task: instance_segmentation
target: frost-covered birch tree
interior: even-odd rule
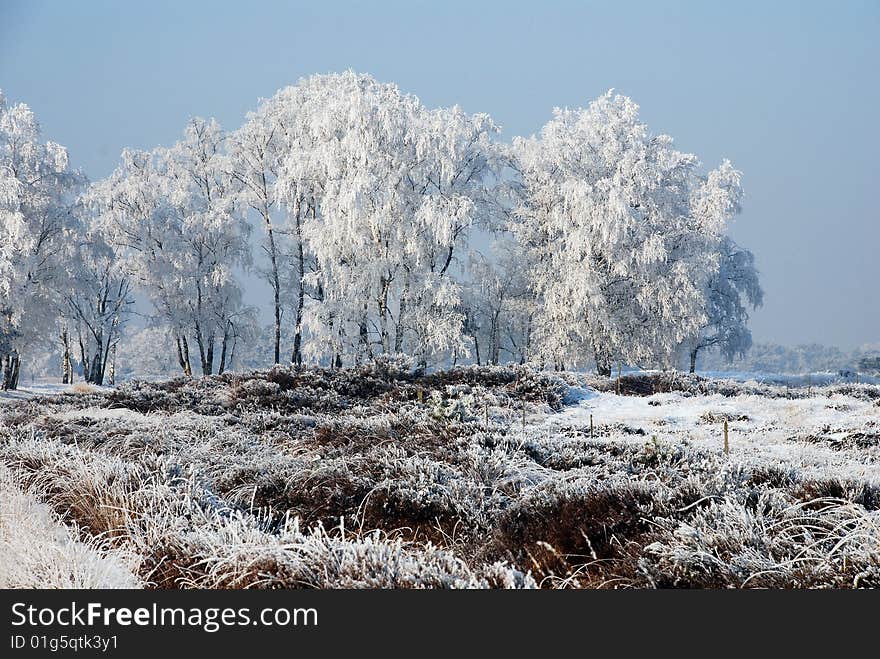
[[[707,322],[705,285],[718,269],[718,246],[726,221],[738,198],[739,175],[727,162],[707,178],[699,176],[697,156],[675,150],[671,137],[651,134],[638,117],[638,106],[627,97],[609,92],[582,109],[559,109],[537,137],[515,140],[513,149],[521,181],[522,198],[516,230],[532,266],[533,285],[541,300],[535,322],[535,341],[546,360],[559,366],[588,362],[591,355],[601,374],[610,374],[614,362],[669,365],[679,344]]]
[[[291,162],[289,158],[292,151],[300,159],[317,157],[316,141],[319,131],[314,130],[314,89],[306,80],[297,85],[283,88],[272,97],[262,101],[256,111],[249,113],[243,126],[230,136],[232,170],[240,199],[259,216],[265,231],[265,240],[262,247],[268,261],[268,267],[258,269],[273,289],[273,349],[275,364],[280,362],[282,335],[292,334],[290,363],[301,365],[303,360],[303,316],[307,297],[321,300],[321,290],[306,286],[306,275],[316,270],[315,260],[303,237],[303,225],[307,219],[316,217],[319,196],[323,188],[323,180],[315,176],[316,171],[310,162]],[[285,310],[291,311],[291,332],[281,326]],[[279,183],[279,175],[283,164],[285,173]]]
[[[0,91],[0,361],[3,389],[17,388],[22,358],[30,347],[49,341],[57,326],[60,296],[66,285],[67,273],[64,266],[65,229],[72,221],[71,209],[75,193],[85,178],[69,168],[67,149],[51,141],[42,141],[41,129],[32,111],[24,104],[9,105]]]
[[[62,383],[73,383],[73,362],[78,360],[84,380],[97,385],[103,384],[130,314],[133,302],[131,273],[124,259],[103,234],[103,227],[84,212],[82,218],[66,236],[67,248],[65,263],[69,276],[62,298],[60,339],[62,354]]]
[[[249,229],[236,204],[229,178],[230,165],[222,146],[224,137],[217,122],[195,119],[187,125],[184,139],[170,148],[147,152],[125,151],[121,164],[108,179],[94,186],[89,198],[96,205],[114,244],[126,251],[136,281],[152,302],[157,315],[174,334],[179,365],[185,374],[192,374],[192,356],[197,349],[202,373],[208,375],[215,371],[215,349],[220,348],[218,371],[226,368],[230,346],[240,332],[239,325],[253,322],[251,310],[244,304],[239,272],[250,265]]]
[[[392,352],[407,352],[423,363],[446,350],[466,350],[459,306],[462,288],[452,273],[468,249],[468,232],[486,210],[497,154],[490,137],[498,130],[487,115],[468,115],[458,108],[431,110],[393,85],[380,83],[368,76],[348,72],[340,75],[316,76],[299,82],[301,122],[299,139],[293,140],[279,177],[279,188],[298,218],[302,188],[307,190],[308,213],[302,219],[302,236],[315,261],[315,270],[304,274],[303,281],[313,293],[305,308],[304,323],[310,332],[306,349],[313,358],[329,357],[334,364],[344,357],[357,361]]]
[[[719,248],[720,262],[718,270],[707,282],[707,322],[695,337],[686,342],[691,374],[695,371],[698,352],[706,348],[716,347],[726,359],[731,360],[746,353],[752,345],[752,336],[747,324],[749,318],[748,307],[756,308],[763,303],[763,291],[760,284],[753,254],[735,243],[731,238],[724,236]]]
[[[258,267],[259,274],[270,284],[273,294],[273,363],[280,363],[283,305],[282,282],[286,280],[285,273],[290,267],[288,261],[291,256],[283,241],[285,222],[283,208],[277,203],[276,184],[279,166],[285,154],[285,136],[288,129],[285,122],[289,115],[285,110],[283,97],[280,92],[276,97],[262,101],[258,109],[248,114],[245,123],[229,136],[230,156],[230,173],[238,199],[244,207],[257,215],[266,237],[260,246],[268,262],[268,267]]]
[[[525,363],[530,359],[532,322],[535,314],[535,295],[528,278],[528,268],[524,267],[522,249],[505,235],[497,237],[492,255],[487,256],[475,252],[470,264],[463,305],[466,320],[465,331],[472,341],[472,357],[476,363],[497,364],[507,361]]]
[[[22,352],[37,342],[61,339],[63,380],[71,381],[73,360],[81,362],[86,380],[102,383],[135,288],[152,302],[151,331],[170,334],[169,351],[186,375],[192,375],[194,358],[203,375],[228,369],[240,340],[251,342],[239,355],[279,363],[284,352],[296,366],[308,359],[338,366],[403,352],[423,366],[468,360],[491,364],[511,360],[560,369],[594,362],[600,373],[609,374],[613,363],[669,366],[682,349],[690,353],[693,368],[699,349],[715,345],[731,356],[749,344],[746,307],[760,304],[761,292],[751,254],[722,236],[727,220],[740,209],[740,174],[727,162],[703,176],[696,156],[675,150],[671,137],[650,134],[631,99],[609,92],[585,108],[558,110],[538,135],[506,147],[494,141],[498,129],[488,115],[467,113],[457,107],[431,109],[391,84],[351,72],[308,77],[262,101],[228,137],[214,120],[192,119],[180,141],[168,148],[124,152],[118,169],[83,195],[80,221],[71,214],[73,196],[85,179],[68,168],[66,150],[40,141],[39,128],[27,106],[0,106],[0,206],[3,236],[0,246],[0,352],[6,386],[15,385]],[[272,289],[272,331],[257,330],[255,310],[246,304],[240,275],[252,267],[251,223],[263,230],[257,269]],[[472,246],[476,234],[495,244],[485,257]]]

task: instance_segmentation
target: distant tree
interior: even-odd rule
[[[694,339],[688,342],[691,374],[695,371],[698,352],[705,348],[717,347],[728,361],[739,355],[744,355],[752,343],[752,336],[747,324],[749,316],[747,307],[757,308],[763,302],[763,291],[760,285],[753,255],[750,251],[739,247],[730,237],[725,237],[720,244],[720,267],[707,283],[707,322]]]
[[[117,353],[117,376],[129,377],[134,375],[141,376],[166,376],[174,371],[179,366],[175,352],[168,349],[169,344],[174,345],[175,337],[167,326],[161,325],[150,325],[139,328],[129,326],[126,332],[124,340],[120,341]]]
[[[862,357],[857,364],[860,370],[871,372],[869,371],[880,372],[880,355],[876,355],[870,356]]]
[[[496,242],[494,253],[488,257],[475,252],[468,270],[469,281],[465,286],[464,306],[465,312],[465,333],[472,338],[474,350],[473,355],[477,363],[498,364],[504,359],[524,363],[529,359],[531,326],[535,311],[534,294],[529,284],[527,268],[523,267],[518,246],[511,240],[502,238]]]

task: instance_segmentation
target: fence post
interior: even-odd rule
[[[729,455],[728,427],[728,422],[726,419],[723,423],[724,443],[724,451],[725,455]]]
[[[593,416],[594,415],[590,414],[590,435],[591,441],[594,437],[594,433]]]

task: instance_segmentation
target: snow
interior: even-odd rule
[[[859,373],[857,378],[850,375],[846,376],[831,372],[795,373],[778,373],[751,371],[697,371],[697,374],[707,378],[728,379],[743,382],[752,382],[803,387],[810,386],[822,386],[837,383],[850,383],[856,381],[867,384],[880,384],[880,377]]]
[[[13,401],[24,400],[45,396],[52,396],[62,394],[67,394],[86,393],[82,388],[84,383],[79,383],[72,385],[67,385],[55,382],[38,381],[33,383],[20,385],[17,390],[10,390],[8,391],[0,390],[0,404],[8,403]],[[87,385],[87,392],[96,392],[111,391],[114,387],[99,387],[92,385]]]
[[[68,410],[49,415],[50,417],[64,420],[89,419],[97,421],[127,420],[142,423],[150,417],[137,411],[124,408],[87,408]]]
[[[872,385],[801,388],[708,381],[689,376],[629,378],[625,393],[675,390],[648,396],[615,396],[613,380],[510,368],[470,367],[415,378],[409,371],[372,365],[360,369],[304,372],[281,368],[229,378],[192,378],[173,385],[131,383],[107,395],[70,395],[0,408],[0,460],[20,488],[71,526],[70,538],[86,527],[103,564],[105,534],[135,560],[136,574],[156,587],[428,586],[735,587],[871,587],[879,583],[880,390]],[[162,560],[172,568],[159,573],[148,568],[158,546],[176,548]],[[503,547],[506,565],[473,561]],[[723,453],[722,420],[729,421],[731,455]],[[31,535],[58,536],[55,525],[43,526]],[[40,578],[29,567],[21,578]]]
[[[102,539],[80,540],[76,529],[65,525],[48,505],[39,502],[33,493],[21,490],[6,467],[0,463],[0,588],[136,588],[143,584],[132,572],[137,566],[133,556],[114,549]]]
[[[856,478],[880,484],[880,455],[875,451],[847,447],[839,441],[854,433],[867,432],[880,433],[880,409],[871,402],[839,394],[825,395],[820,392],[813,397],[794,399],[746,395],[726,397],[719,394],[700,396],[677,393],[662,393],[647,397],[621,396],[573,387],[565,401],[574,403],[560,413],[546,416],[536,434],[570,433],[574,428],[589,431],[591,414],[597,437],[610,441],[642,444],[655,438],[659,442],[687,441],[699,448],[722,450],[723,442],[722,420],[725,414],[728,418],[731,460],[749,464],[789,464],[809,474],[825,477]],[[706,421],[708,415],[716,417],[718,422]],[[818,442],[810,442],[809,437],[823,438]]]

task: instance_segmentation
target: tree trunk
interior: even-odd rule
[[[0,361],[3,370],[2,387],[3,390],[17,390],[20,371],[20,356],[14,353],[5,356]]]
[[[267,212],[264,216],[266,221],[270,252],[270,258],[272,270],[272,281],[274,300],[274,345],[273,354],[274,364],[280,364],[281,311],[280,294],[280,282],[277,259],[277,251],[274,236],[274,232]],[[225,353],[227,339],[224,335],[223,352]]]
[[[208,342],[206,353],[206,369],[202,369],[208,371],[203,373],[205,375],[209,375],[213,374],[214,352],[215,337],[214,337],[213,332],[208,338],[207,342]]]
[[[95,348],[93,354],[89,354],[88,350],[80,338],[81,351],[84,353],[84,378],[88,383],[100,385],[103,379],[103,364],[104,350],[103,335],[99,332],[95,338]]]
[[[532,324],[533,314],[529,314],[527,323],[525,343],[524,348],[521,354],[521,364],[525,364],[529,357],[531,346]]]
[[[364,354],[367,360],[373,361],[374,357],[373,352],[368,333],[366,321],[362,321],[359,325],[359,339],[363,347]]]
[[[195,328],[197,344],[199,351],[200,362],[203,376],[207,376],[212,374],[213,364],[213,336],[207,338],[207,342],[198,323]]]
[[[16,355],[13,359],[14,359],[12,377],[11,389],[15,390],[18,388],[20,372],[21,363],[21,359],[20,355]]]
[[[224,373],[226,365],[227,349],[229,334],[229,329],[227,324],[227,327],[224,331],[221,347],[221,352],[220,361],[218,369],[218,374],[222,375]],[[277,363],[277,352],[276,354],[276,365]]]
[[[302,361],[301,343],[302,341],[302,323],[304,304],[304,284],[303,280],[305,272],[303,243],[301,233],[301,226],[299,204],[297,204],[295,222],[295,228],[297,244],[297,301],[294,320],[295,326],[294,343],[292,357],[292,363],[297,366],[302,366]],[[311,209],[313,219],[315,215],[315,210],[313,206]]]
[[[183,351],[181,342],[181,338],[178,334],[175,337],[176,342],[178,362],[181,369],[186,373],[186,363],[184,359]]]
[[[192,377],[192,370],[189,352],[188,342],[185,335],[181,337],[183,352],[183,365],[184,373],[186,377]]]
[[[100,386],[103,384],[104,366],[106,357],[103,337],[99,335],[96,339],[96,346],[94,355],[91,361],[91,369],[87,381],[92,384]]]
[[[81,367],[81,375],[83,379],[87,381],[90,373],[90,362],[89,355],[86,349],[86,345],[83,341],[81,332],[78,328],[78,343],[80,351]]]
[[[695,369],[698,350],[698,348],[693,348],[690,353],[690,368],[689,373],[695,373]]]
[[[403,290],[400,297],[398,313],[398,317],[395,329],[395,352],[400,353],[403,347],[404,331],[404,323],[410,287],[409,271],[405,270]]]
[[[196,335],[197,345],[199,349],[199,360],[203,374],[206,375],[205,371],[206,369],[206,359],[205,346],[201,333],[197,328]]]
[[[594,337],[592,342],[598,375],[604,377],[611,377],[612,365],[611,360],[607,352],[601,349],[595,338]]]
[[[491,364],[496,365],[499,363],[500,353],[500,330],[499,326],[500,310],[494,314],[491,325]]]
[[[380,276],[380,287],[381,291],[377,301],[379,314],[380,338],[383,353],[387,354],[389,350],[388,315],[388,293],[390,285],[390,280],[385,278],[384,276]]]
[[[71,367],[69,334],[66,327],[62,330],[61,339],[63,348],[62,363],[62,384],[72,384],[73,380],[73,376]]]
[[[110,385],[115,386],[116,382],[116,365],[117,347],[117,343],[113,343],[112,347],[110,351],[109,368],[109,381]]]
[[[2,390],[8,390],[12,389],[12,365],[13,355],[4,355],[0,361],[3,369]]]

